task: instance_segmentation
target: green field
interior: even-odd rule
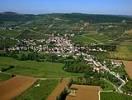
[[[117,93],[113,92],[108,92],[110,93],[101,93],[101,100],[132,100],[132,96],[129,96]]]
[[[6,67],[11,65],[14,66],[15,66],[15,67],[7,71],[6,72],[14,74],[26,75],[30,76],[41,77],[45,77],[49,78],[49,77],[53,78],[64,77],[79,76],[83,74],[71,73],[69,73],[64,71],[63,68],[64,65],[61,63],[57,63],[45,62],[29,61],[22,61],[16,60],[12,58],[6,57],[0,57],[0,68]]]
[[[58,82],[57,80],[47,80],[43,81],[39,81],[33,86],[21,95],[20,96],[15,99],[17,100],[46,100],[46,99],[48,96],[53,90],[56,86]],[[38,84],[40,84],[40,86],[38,87],[34,87]]]
[[[11,76],[6,74],[0,73],[0,81],[9,80],[7,79],[11,78]]]
[[[121,43],[117,48],[117,51],[115,52],[110,52],[110,57],[116,59],[130,60],[132,60],[132,42],[125,42]]]
[[[90,34],[86,34],[78,35],[73,38],[73,41],[76,43],[88,44],[95,43],[107,43],[111,41],[109,37],[105,35],[101,34],[97,33],[99,34],[95,33],[92,34],[93,33],[91,33]]]
[[[15,37],[19,35],[18,33],[20,33],[16,31],[18,30],[0,30],[0,34],[1,36],[10,37]]]
[[[115,91],[116,89],[110,81],[105,79],[102,79],[103,84],[104,82],[104,86],[103,90],[105,91],[109,90],[108,91],[110,90]]]

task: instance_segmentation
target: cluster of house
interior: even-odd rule
[[[62,56],[65,57],[71,55],[73,55],[74,58],[77,58],[78,56],[82,56],[85,61],[89,64],[95,65],[94,66],[94,71],[101,72],[99,71],[106,70],[106,68],[102,67],[103,65],[98,61],[93,58],[95,57],[91,55],[90,56],[89,51],[93,51],[104,52],[106,51],[101,48],[92,48],[81,46],[79,46],[75,44],[71,41],[70,37],[66,34],[63,36],[51,34],[52,35],[49,35],[47,39],[43,39],[35,40],[31,39],[25,40],[27,39],[22,40],[18,40],[18,44],[15,46],[8,49],[10,51],[26,51],[30,50],[40,52],[50,53],[54,53],[58,55],[58,56]],[[113,61],[112,60],[112,64],[115,64],[115,66],[120,66],[120,64]],[[73,36],[75,35],[71,35],[71,37]]]
[[[31,39],[25,40],[27,39],[22,40],[18,40],[18,44],[15,46],[8,49],[10,51],[26,51],[30,50],[40,52],[50,53],[54,53],[58,55],[58,56],[62,56],[65,57],[71,55],[73,55],[74,58],[77,58],[78,56],[82,56],[85,61],[89,64],[91,64],[95,66],[94,69],[94,71],[100,72],[100,71],[104,70],[104,67],[100,67],[103,66],[102,64],[94,59],[94,56],[91,55],[87,52],[92,51],[104,52],[106,51],[101,48],[91,48],[93,49],[86,47],[82,46],[78,46],[74,44],[71,40],[69,36],[68,37],[66,33],[64,36],[56,36],[53,34],[51,35],[49,35],[47,39],[43,39],[35,40]],[[113,65],[116,62],[112,62]],[[117,63],[116,65],[118,65]]]
[[[88,51],[95,51],[106,52],[106,50],[104,50],[101,48],[92,48],[92,49],[87,47],[79,46],[77,46],[73,43],[72,42],[67,35],[61,36],[55,36],[52,34],[53,35],[49,35],[48,38],[49,39],[40,39],[36,40],[30,39],[16,40],[18,41],[17,45],[13,46],[15,47],[8,48],[9,51],[26,51],[30,50],[40,52],[51,53],[55,53],[59,55],[60,54],[74,54],[78,55],[82,52],[79,52],[83,50]],[[74,36],[74,34],[70,35],[73,36]]]
[[[23,39],[25,40],[19,40],[17,45],[14,47],[9,48],[9,51],[24,51],[22,50],[26,51],[30,50],[40,52],[50,53],[54,53],[58,55],[58,56],[62,56],[65,57],[71,55],[73,55],[74,58],[77,58],[78,56],[82,56],[85,61],[89,64],[92,64],[93,66],[93,71],[95,71],[99,73],[100,72],[108,71],[108,72],[110,71],[107,67],[105,63],[103,64],[105,65],[102,64],[98,61],[93,58],[95,58],[94,56],[89,54],[88,52],[91,51],[100,51],[98,52],[106,51],[99,48],[98,49],[92,48],[92,49],[87,47],[79,46],[75,45],[70,39],[70,37],[66,35],[62,36],[54,36],[54,34],[50,35],[49,35],[47,39],[34,40],[28,39],[30,40]],[[113,64],[116,66],[120,66],[120,64],[116,62],[112,61],[112,65]],[[112,74],[116,76],[118,75],[114,74]]]
[[[65,53],[72,53],[76,50],[75,49],[70,39],[67,38],[69,37],[54,36],[49,36],[49,38],[47,39],[43,39],[35,40],[31,39],[25,40],[27,39],[20,40],[19,39],[18,44],[13,47],[7,49],[10,51],[26,51],[30,50],[39,52],[54,53],[58,54],[62,53],[60,54]]]
[[[42,39],[36,40],[31,39],[25,40],[27,39],[22,40],[18,40],[18,44],[16,46],[9,48],[9,51],[28,51],[30,50],[38,52],[53,53],[58,54],[56,55],[65,57],[71,55],[73,55],[74,58],[77,58],[78,56],[82,56],[84,61],[93,66],[93,71],[96,72],[100,73],[101,72],[105,72],[105,71],[117,78],[117,79],[122,82],[121,87],[126,83],[125,81],[127,80],[123,80],[118,73],[112,71],[107,67],[106,62],[102,63],[95,59],[95,57],[93,55],[89,54],[89,51],[94,51],[103,52],[107,52],[101,48],[90,48],[82,46],[78,46],[71,41],[70,37],[66,35],[62,36],[54,36],[53,34],[51,35],[46,39]],[[115,61],[111,61],[111,64],[117,67],[122,65],[122,63],[120,62]],[[122,92],[120,88],[119,86],[120,93],[121,92]]]

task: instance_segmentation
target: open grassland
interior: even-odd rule
[[[40,81],[39,79],[38,83],[37,81],[35,85],[34,85],[29,89],[21,95],[16,98],[15,100],[47,100],[45,99],[49,96],[47,95],[51,95],[50,94],[56,86],[58,82],[58,80],[46,80]],[[40,86],[37,86],[38,85]]]
[[[9,65],[15,66],[15,67],[11,69],[6,71],[6,72],[14,74],[17,74],[31,76],[39,77],[54,78],[69,77],[75,76],[79,76],[83,74],[69,73],[64,71],[63,68],[64,65],[60,63],[56,63],[44,62],[28,61],[22,61],[16,60],[12,58],[6,57],[0,57],[0,67],[4,68],[2,67],[6,66],[4,67],[9,66],[11,66]]]
[[[113,92],[109,92],[105,93],[107,92],[103,93],[105,92],[101,93],[101,100],[132,100],[132,96],[129,96],[117,93]]]
[[[117,48],[116,52],[110,52],[110,58],[118,59],[127,60],[132,60],[132,42],[125,42],[121,43],[121,44],[117,46]]]

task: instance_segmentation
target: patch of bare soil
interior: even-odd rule
[[[53,91],[48,97],[47,100],[56,100],[57,96],[59,96],[64,90],[68,85],[69,84],[69,80],[65,79],[63,79],[63,80],[59,82],[57,86]]]
[[[34,84],[35,81],[36,83],[36,79],[31,77],[21,76],[16,76],[8,80],[1,83],[0,84],[0,100],[10,100],[19,95],[27,89],[32,85]]]
[[[132,61],[123,61],[124,65],[125,65],[125,69],[130,78],[132,79]]]
[[[98,95],[100,95],[99,90],[100,92],[100,87],[98,86],[91,86],[81,85],[77,85],[73,84],[71,87],[71,93],[67,96],[66,100],[99,100],[100,96]]]

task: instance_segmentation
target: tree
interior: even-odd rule
[[[21,60],[27,60],[27,58],[26,54],[22,53],[20,59]]]

